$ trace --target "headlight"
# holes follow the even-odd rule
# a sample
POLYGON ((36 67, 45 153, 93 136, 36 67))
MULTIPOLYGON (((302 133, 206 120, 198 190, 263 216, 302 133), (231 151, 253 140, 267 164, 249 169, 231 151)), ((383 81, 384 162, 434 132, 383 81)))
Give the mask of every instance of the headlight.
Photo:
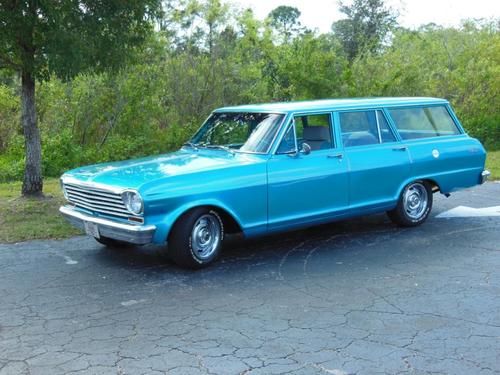
POLYGON ((124 203, 126 208, 132 213, 137 215, 142 213, 143 211, 143 201, 139 193, 132 191, 125 191, 122 195, 122 199, 124 203))

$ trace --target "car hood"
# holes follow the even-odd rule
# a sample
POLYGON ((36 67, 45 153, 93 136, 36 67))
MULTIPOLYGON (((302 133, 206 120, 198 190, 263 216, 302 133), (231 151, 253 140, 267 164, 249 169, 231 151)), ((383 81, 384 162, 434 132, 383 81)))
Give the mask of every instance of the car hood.
POLYGON ((91 183, 138 190, 145 183, 171 176, 199 172, 262 161, 264 157, 258 155, 239 153, 232 154, 223 150, 208 149, 192 150, 182 149, 176 152, 157 156, 131 160, 99 164, 77 168, 64 174, 63 179, 69 178, 84 183, 91 183))

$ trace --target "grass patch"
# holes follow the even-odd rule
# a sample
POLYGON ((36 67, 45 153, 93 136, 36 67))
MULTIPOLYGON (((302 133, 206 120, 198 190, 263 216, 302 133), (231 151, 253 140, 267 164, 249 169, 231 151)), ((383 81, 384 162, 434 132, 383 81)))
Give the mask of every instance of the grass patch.
POLYGON ((500 180, 500 151, 492 151, 488 152, 487 157, 486 167, 491 173, 491 179, 494 180, 500 180))
POLYGON ((58 208, 64 203, 64 199, 60 190, 59 179, 44 179, 44 198, 20 198, 21 182, 5 183, 0 183, 0 242, 16 242, 37 239, 58 239, 68 237, 82 233, 68 224, 59 213, 58 208))

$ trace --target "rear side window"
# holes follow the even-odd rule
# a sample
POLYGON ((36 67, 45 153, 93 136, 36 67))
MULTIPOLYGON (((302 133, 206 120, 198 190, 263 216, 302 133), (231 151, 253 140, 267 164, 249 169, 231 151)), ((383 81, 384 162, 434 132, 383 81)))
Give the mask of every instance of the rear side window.
POLYGON ((402 138, 403 139, 411 139, 432 137, 461 134, 447 110, 444 106, 434 106, 432 107, 404 108, 405 109, 390 109, 389 111, 402 138))
POLYGON ((395 141, 395 137, 391 130, 383 113, 378 110, 367 111, 343 112, 339 113, 340 119, 340 123, 342 134, 343 143, 345 147, 376 144, 395 141))

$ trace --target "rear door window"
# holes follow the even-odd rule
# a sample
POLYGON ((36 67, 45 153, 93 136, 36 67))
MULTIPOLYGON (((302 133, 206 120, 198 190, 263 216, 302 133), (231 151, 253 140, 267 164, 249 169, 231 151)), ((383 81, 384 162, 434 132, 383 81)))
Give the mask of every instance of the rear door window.
POLYGON ((429 107, 403 108, 401 109, 394 108, 389 110, 391 116, 403 140, 410 139, 434 137, 460 134, 460 131, 444 106, 433 106, 429 107))
POLYGON ((340 124, 342 132, 342 137, 344 146, 347 147, 393 142, 396 140, 382 111, 378 110, 372 110, 368 111, 364 111, 342 112, 339 114, 340 118, 340 124))

